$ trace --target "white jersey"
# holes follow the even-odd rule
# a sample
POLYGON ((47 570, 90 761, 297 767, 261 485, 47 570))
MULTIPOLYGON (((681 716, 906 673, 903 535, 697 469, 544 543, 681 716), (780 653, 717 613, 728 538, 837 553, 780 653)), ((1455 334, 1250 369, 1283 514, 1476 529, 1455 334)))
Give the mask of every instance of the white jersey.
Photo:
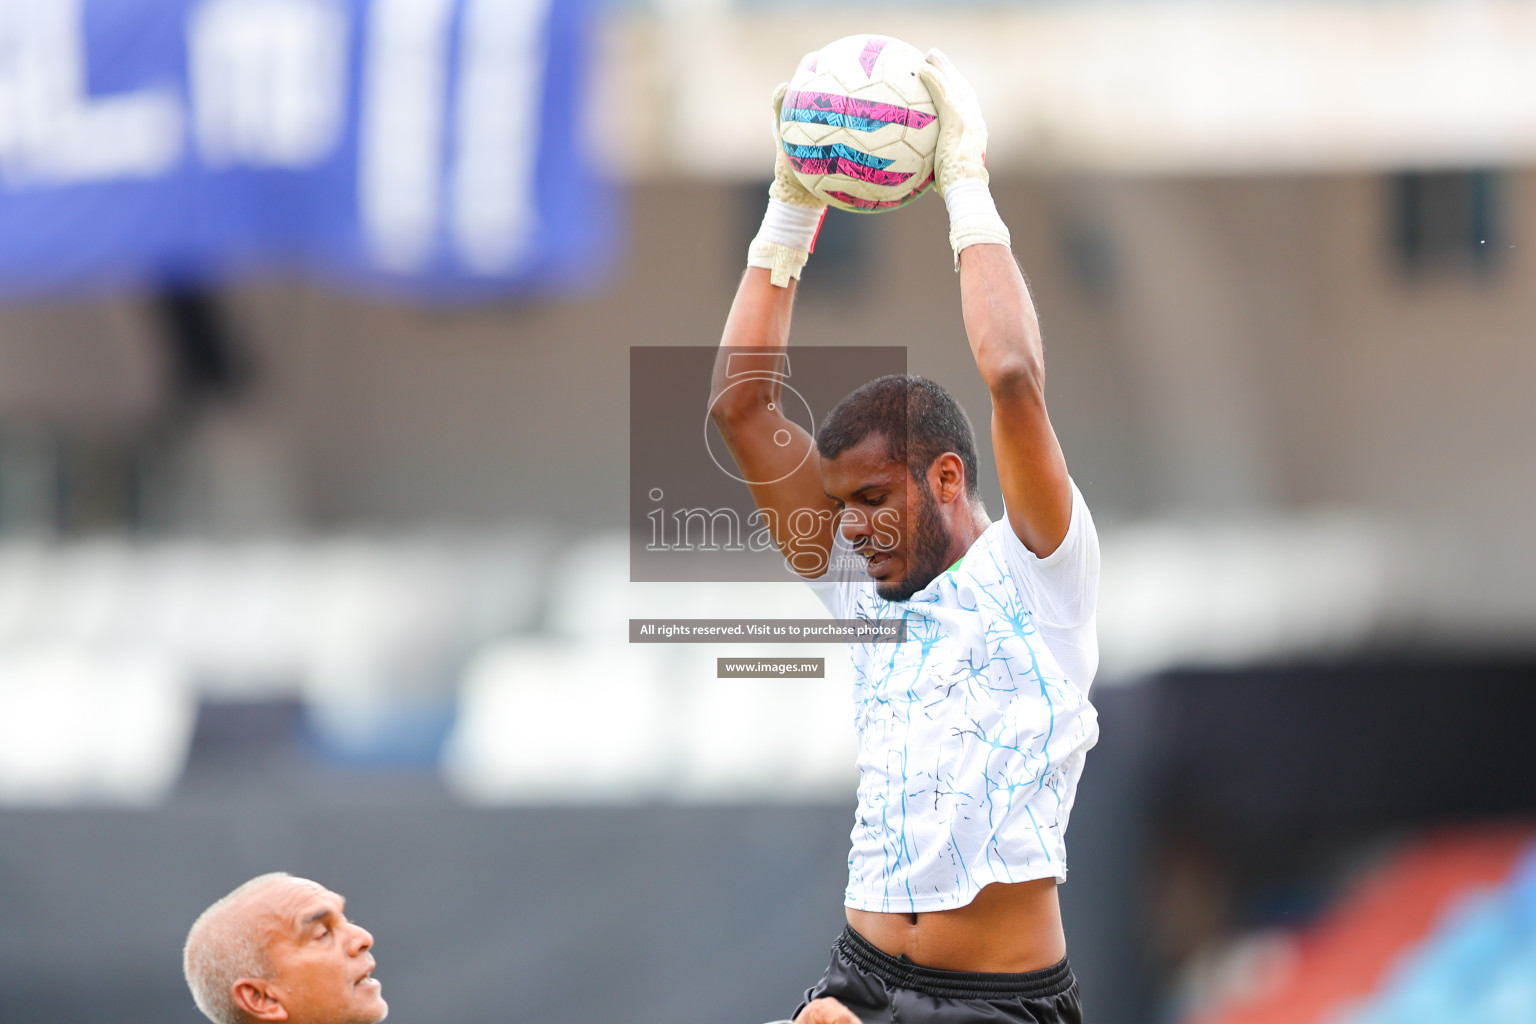
POLYGON ((1075 483, 1070 527, 1060 547, 1045 559, 1036 558, 1017 538, 1005 516, 979 536, 960 562, 903 603, 883 600, 838 531, 831 572, 810 584, 836 618, 905 618, 906 642, 851 645, 860 781, 846 896, 847 907, 876 912, 927 912, 965 906, 989 883, 1066 876, 1064 835, 1086 752, 1098 739, 1097 717, 1086 695, 1098 663, 1095 617, 1099 568, 1097 532, 1075 483))

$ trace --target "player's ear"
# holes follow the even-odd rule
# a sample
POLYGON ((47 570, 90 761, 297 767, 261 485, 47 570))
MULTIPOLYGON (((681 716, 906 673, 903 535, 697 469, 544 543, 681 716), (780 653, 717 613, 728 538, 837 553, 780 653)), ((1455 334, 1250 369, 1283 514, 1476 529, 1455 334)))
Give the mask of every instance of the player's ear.
POLYGON ((271 980, 255 978, 241 978, 235 982, 232 988, 232 997, 236 1006, 248 1018, 264 1021, 286 1021, 290 1014, 281 999, 282 992, 271 980))
POLYGON ((960 497, 965 490, 964 467, 959 455, 947 451, 934 460, 929 471, 929 482, 931 491, 939 502, 946 503, 953 501, 960 497))

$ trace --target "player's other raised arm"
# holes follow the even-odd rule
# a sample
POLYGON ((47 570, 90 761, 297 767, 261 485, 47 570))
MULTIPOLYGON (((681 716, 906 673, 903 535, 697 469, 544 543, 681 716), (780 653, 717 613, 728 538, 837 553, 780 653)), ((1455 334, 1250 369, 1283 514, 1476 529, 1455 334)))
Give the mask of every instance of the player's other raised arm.
POLYGON ((964 326, 975 360, 993 400, 992 436, 1002 490, 1011 527, 1024 545, 1039 558, 1052 554, 1066 536, 1071 519, 1072 493, 1064 457, 1047 414, 1044 398, 1043 350, 1037 314, 1026 284, 1011 251, 1009 233, 992 203, 985 164, 986 128, 973 90, 945 55, 935 50, 921 76, 937 104, 941 129, 936 156, 936 184, 950 210, 951 237, 960 277, 964 326))
MULTIPOLYGON (((782 147, 777 145, 775 177, 762 227, 749 248, 748 269, 739 286, 724 330, 715 366, 709 411, 782 552, 795 570, 808 578, 822 575, 827 568, 835 525, 834 502, 824 493, 817 457, 805 455, 814 443, 806 431, 783 414, 781 395, 795 286, 813 243, 826 207, 799 183, 788 166, 782 147)), ((775 139, 785 86, 781 85, 773 96, 775 139)))

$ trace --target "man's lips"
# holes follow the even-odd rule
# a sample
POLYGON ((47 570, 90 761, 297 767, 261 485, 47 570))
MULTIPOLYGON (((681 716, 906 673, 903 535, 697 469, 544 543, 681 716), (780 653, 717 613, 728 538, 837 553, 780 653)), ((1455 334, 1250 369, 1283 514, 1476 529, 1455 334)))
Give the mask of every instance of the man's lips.
POLYGON ((864 548, 860 553, 866 560, 867 573, 872 577, 877 578, 883 577, 888 569, 892 556, 890 552, 869 550, 864 548))
POLYGON ((371 965, 354 983, 354 987, 380 987, 380 982, 372 977, 372 973, 376 968, 376 963, 371 965))

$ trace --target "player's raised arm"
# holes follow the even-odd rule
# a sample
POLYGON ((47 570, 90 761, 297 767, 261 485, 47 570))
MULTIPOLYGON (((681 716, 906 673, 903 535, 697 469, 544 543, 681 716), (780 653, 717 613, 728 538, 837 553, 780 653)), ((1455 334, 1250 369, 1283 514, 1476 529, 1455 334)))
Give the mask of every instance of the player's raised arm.
MULTIPOLYGON (((776 143, 775 175, 763 224, 748 250, 748 269, 740 284, 724 330, 714 372, 709 411, 782 552, 793 568, 807 577, 821 576, 827 568, 835 524, 833 503, 824 492, 818 464, 808 432, 785 416, 780 402, 795 286, 812 247, 826 207, 794 178, 781 145, 776 143)), ((779 86, 773 96, 775 139, 786 85, 779 86)))
POLYGON ((985 158, 987 132, 974 91, 945 55, 934 49, 921 76, 939 109, 940 133, 935 164, 936 184, 948 207, 951 221, 950 236, 960 275, 964 327, 979 370, 992 396, 992 436, 1002 491, 1012 529, 1026 547, 1040 558, 1051 554, 1065 538, 1071 520, 1072 494, 1064 457, 1048 417, 1044 397, 1043 349, 1036 310, 1010 247, 1010 236, 990 196, 985 158))

